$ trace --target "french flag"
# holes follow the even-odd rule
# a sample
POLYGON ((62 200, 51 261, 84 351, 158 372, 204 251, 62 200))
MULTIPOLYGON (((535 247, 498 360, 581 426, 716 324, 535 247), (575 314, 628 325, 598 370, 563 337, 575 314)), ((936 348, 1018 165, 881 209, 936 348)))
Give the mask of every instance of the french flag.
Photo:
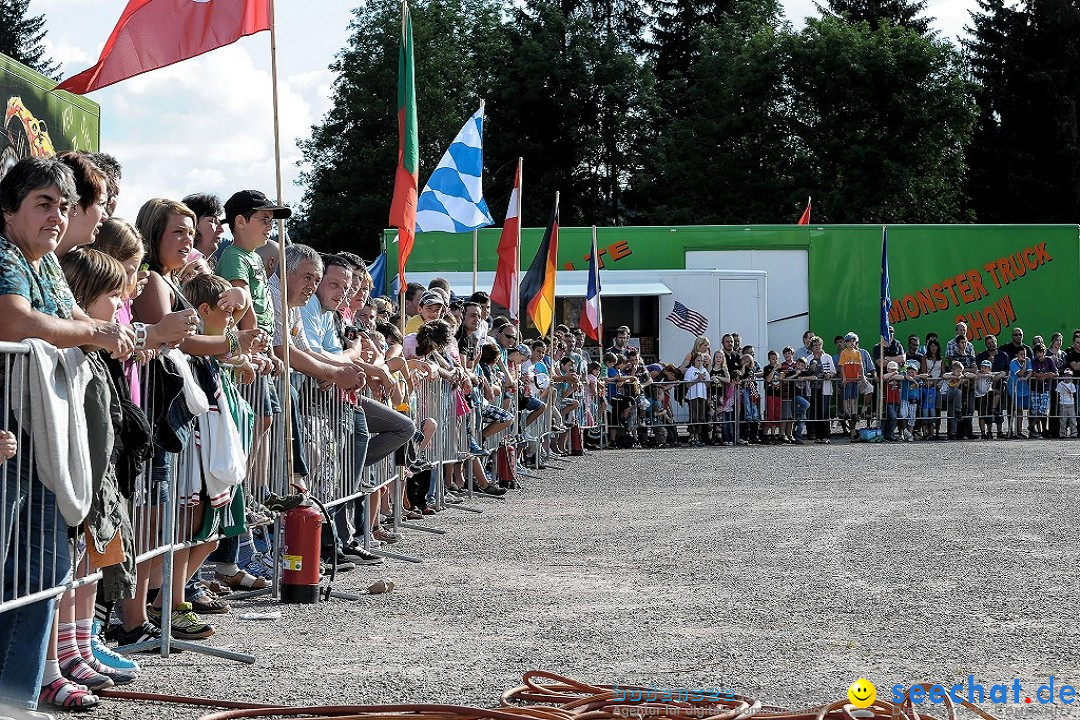
POLYGON ((495 277, 490 299, 506 308, 511 319, 517 320, 519 313, 519 264, 521 193, 522 159, 519 158, 513 187, 497 250, 498 259, 495 277))
POLYGON ((602 345, 603 326, 600 294, 601 290, 596 234, 596 228, 593 227, 592 247, 589 259, 589 273, 587 291, 583 312, 581 316, 579 325, 586 335, 602 345))

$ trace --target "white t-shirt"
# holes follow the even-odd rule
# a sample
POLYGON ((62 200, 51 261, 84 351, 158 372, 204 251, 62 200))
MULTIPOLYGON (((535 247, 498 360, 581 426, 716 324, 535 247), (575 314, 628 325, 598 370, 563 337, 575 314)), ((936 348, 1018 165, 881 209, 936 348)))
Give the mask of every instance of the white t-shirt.
POLYGON ((709 371, 703 367, 699 368, 692 366, 685 370, 684 379, 687 383, 687 399, 703 399, 707 397, 707 393, 708 387, 707 383, 710 378, 709 371), (702 380, 706 382, 695 382, 702 380))
POLYGON ((1076 387, 1073 381, 1059 380, 1056 386, 1056 391, 1059 397, 1059 405, 1066 406, 1075 406, 1075 400, 1076 387))

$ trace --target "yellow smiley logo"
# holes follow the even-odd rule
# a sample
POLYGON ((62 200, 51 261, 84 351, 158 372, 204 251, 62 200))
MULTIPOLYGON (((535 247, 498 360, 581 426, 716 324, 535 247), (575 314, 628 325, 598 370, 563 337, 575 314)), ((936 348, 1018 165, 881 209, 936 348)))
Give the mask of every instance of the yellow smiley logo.
POLYGON ((848 697, 851 703, 859 708, 865 708, 871 705, 874 701, 876 697, 876 689, 874 685, 864 678, 860 678, 848 688, 848 697))

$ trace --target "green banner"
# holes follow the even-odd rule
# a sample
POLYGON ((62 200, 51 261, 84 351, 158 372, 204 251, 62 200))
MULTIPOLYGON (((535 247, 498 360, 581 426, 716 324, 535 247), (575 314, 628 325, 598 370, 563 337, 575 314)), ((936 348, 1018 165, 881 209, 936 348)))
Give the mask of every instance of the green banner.
MULTIPOLYGON (((598 250, 604 269, 635 270, 685 268, 685 252, 695 250, 808 248, 810 237, 806 227, 780 226, 701 226, 659 227, 615 227, 597 228, 598 250)), ((472 235, 435 232, 417 233, 413 250, 409 257, 407 271, 425 272, 471 271, 472 235)), ((559 227, 559 269, 586 270, 591 249, 591 228, 559 227)), ((491 227, 478 232, 478 271, 495 270, 500 229, 491 227)), ((540 243, 545 228, 522 228, 521 265, 527 267, 540 243)), ((396 230, 387 230, 385 237, 391 267, 396 267, 397 257, 396 230)))
POLYGON ((96 151, 99 147, 100 117, 100 106, 96 103, 66 92, 48 92, 57 82, 5 56, 0 54, 0 100, 4 108, 4 132, 0 136, 0 178, 14 164, 25 157, 36 156, 50 156, 66 150, 96 151))
MULTIPOLYGON (((1077 225, 986 226, 980 225, 931 226, 897 225, 888 227, 893 325, 902 343, 910 333, 937 332, 943 341, 951 337, 957 320, 967 321, 974 341, 1014 326, 1024 327, 1027 339, 1040 333, 1048 343, 1053 332, 1063 332, 1071 341, 1071 331, 1080 326, 1080 232, 1077 225)), ((855 330, 867 349, 878 340, 880 298, 881 226, 715 226, 598 228, 598 248, 606 270, 684 269, 687 251, 807 249, 808 253, 809 326, 831 344, 832 336, 855 330)), ((407 270, 417 272, 471 271, 471 234, 421 233, 417 237, 407 270)), ((560 228, 559 269, 587 270, 591 228, 560 228)), ((478 270, 495 270, 499 229, 486 229, 479 232, 478 270)), ((522 229, 521 265, 527 267, 539 244, 543 228, 522 229)), ((391 265, 397 260, 392 230, 386 235, 391 265)))
MULTIPOLYGON (((893 301, 890 314, 896 336, 903 345, 910 334, 936 331, 944 344, 953 334, 956 321, 965 320, 978 351, 986 334, 1000 334, 1014 326, 1024 327, 1026 340, 1039 333, 1048 343, 1053 332, 1062 332, 1070 345, 1072 329, 1080 326, 1080 234, 1077 226, 888 226, 890 294, 893 301)), ((864 340, 862 346, 869 348, 879 336, 881 226, 875 226, 827 227, 813 231, 809 264, 811 325, 830 348, 832 335, 854 329, 864 340)))

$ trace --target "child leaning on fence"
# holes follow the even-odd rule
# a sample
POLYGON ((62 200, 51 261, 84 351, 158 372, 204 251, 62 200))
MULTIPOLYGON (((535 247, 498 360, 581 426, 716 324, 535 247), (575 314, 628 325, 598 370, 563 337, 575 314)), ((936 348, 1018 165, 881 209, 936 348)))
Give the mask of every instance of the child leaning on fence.
POLYGON ((1033 379, 1031 397, 1031 408, 1032 432, 1038 437, 1046 437, 1048 429, 1048 418, 1050 410, 1050 392, 1051 380, 1057 376, 1057 368, 1055 362, 1048 354, 1045 345, 1039 343, 1033 346, 1034 356, 1031 365, 1033 379))
POLYGON ((1076 399, 1076 386, 1073 380, 1073 371, 1067 367, 1062 370, 1062 379, 1057 382, 1055 390, 1058 398, 1058 404, 1061 414, 1060 438, 1077 438, 1076 399))
POLYGON ((910 442, 914 440, 915 425, 920 394, 920 382, 918 378, 918 372, 921 364, 916 360, 908 360, 906 363, 904 376, 901 381, 900 394, 899 422, 900 436, 904 441, 910 442))
POLYGON ((708 357, 705 353, 697 353, 683 375, 686 386, 686 395, 690 409, 690 446, 701 446, 705 442, 708 426, 706 422, 707 416, 706 411, 710 374, 705 365, 708 357))
POLYGON ((984 359, 979 362, 978 372, 973 382, 974 386, 975 411, 979 419, 980 433, 981 439, 990 439, 992 436, 994 420, 998 418, 999 435, 1001 422, 997 415, 998 411, 998 395, 997 382, 1006 376, 1005 372, 993 372, 993 361, 984 359))

